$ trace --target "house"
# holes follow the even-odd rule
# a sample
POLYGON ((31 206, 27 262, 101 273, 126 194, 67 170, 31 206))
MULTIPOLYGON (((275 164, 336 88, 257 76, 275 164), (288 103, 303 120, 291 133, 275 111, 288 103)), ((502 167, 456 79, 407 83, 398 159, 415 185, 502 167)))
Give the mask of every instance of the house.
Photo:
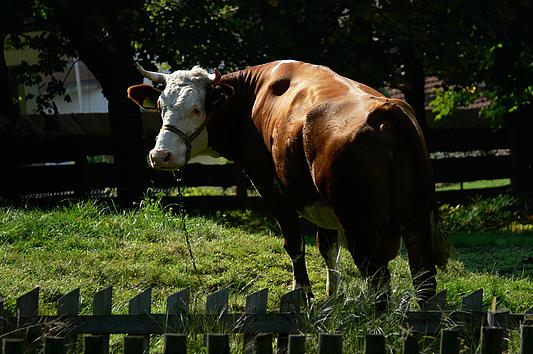
MULTIPOLYGON (((64 97, 56 97, 54 101, 58 108, 60 114, 75 113, 100 113, 108 111, 108 100, 103 96, 101 87, 96 79, 83 62, 75 59, 70 59, 63 71, 54 75, 56 79, 64 81, 64 85, 66 92, 71 98, 70 102, 65 101, 64 97)), ((42 78, 44 79, 40 86, 33 86, 29 87, 22 84, 16 83, 16 89, 18 94, 20 105, 20 112, 23 114, 30 114, 35 113, 37 106, 35 97, 44 90, 48 78, 42 78), (30 99, 28 95, 34 96, 30 99)), ((9 49, 4 51, 6 62, 11 73, 15 74, 23 61, 34 64, 38 61, 38 54, 36 50, 28 49, 9 49)))

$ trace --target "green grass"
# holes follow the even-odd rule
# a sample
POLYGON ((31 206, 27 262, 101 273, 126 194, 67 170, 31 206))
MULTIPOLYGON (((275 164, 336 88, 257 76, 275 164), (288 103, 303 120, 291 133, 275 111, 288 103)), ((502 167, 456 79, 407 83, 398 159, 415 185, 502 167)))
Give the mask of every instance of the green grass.
MULTIPOLYGON (((204 312, 206 295, 224 287, 231 287, 230 311, 240 311, 244 308, 245 296, 263 288, 269 288, 269 308, 272 312, 279 308, 279 297, 290 290, 292 279, 291 263, 271 216, 250 211, 222 212, 212 215, 187 217, 187 226, 199 273, 194 272, 178 216, 156 203, 146 202, 138 209, 126 211, 92 202, 81 202, 46 211, 36 209, 0 208, 0 296, 5 299, 7 309, 14 309, 16 297, 37 286, 41 286, 41 311, 51 315, 60 296, 77 287, 81 287, 81 313, 90 313, 93 292, 108 286, 114 286, 114 313, 126 313, 129 299, 148 287, 153 287, 153 312, 163 312, 167 296, 186 287, 191 287, 193 309, 204 312)), ((478 201, 471 206, 446 206, 441 209, 446 228, 455 230, 450 237, 456 249, 448 270, 438 274, 438 289, 448 289, 448 302, 453 309, 460 306, 461 297, 480 288, 484 288, 484 303, 487 308, 495 296, 499 306, 508 308, 513 312, 522 312, 533 306, 533 231, 515 211, 506 212, 516 201, 503 198, 498 200, 478 201), (504 220, 491 214, 493 205, 501 205, 497 211, 504 220), (491 221, 468 225, 473 221, 491 217, 491 221)), ((340 265, 344 290, 347 295, 341 302, 341 310, 326 318, 327 310, 322 307, 326 299, 324 264, 315 245, 309 244, 306 255, 310 277, 316 298, 308 314, 316 329, 334 331, 341 330, 359 334, 369 331, 382 331, 389 334, 388 342, 399 350, 398 316, 394 311, 400 304, 406 292, 412 292, 411 280, 406 259, 403 255, 391 262, 393 290, 392 311, 382 316, 377 316, 369 305, 373 296, 359 274, 347 252, 343 250, 340 265)), ((350 335, 347 344, 352 349, 360 346, 356 335, 350 335)), ((202 338, 197 338, 194 351, 203 352, 202 338)))
POLYGON ((446 191, 466 189, 480 189, 487 188, 508 187, 511 183, 510 179, 506 178, 506 179, 485 180, 481 180, 459 183, 440 183, 436 185, 436 191, 446 191))

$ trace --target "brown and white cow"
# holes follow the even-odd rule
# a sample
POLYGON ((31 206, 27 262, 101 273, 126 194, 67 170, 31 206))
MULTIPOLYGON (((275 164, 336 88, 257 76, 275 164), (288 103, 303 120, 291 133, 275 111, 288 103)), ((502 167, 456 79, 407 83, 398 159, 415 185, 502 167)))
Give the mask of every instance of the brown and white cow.
POLYGON ((436 293, 435 266, 445 266, 450 251, 439 231, 434 199, 434 187, 428 154, 423 136, 410 106, 401 100, 387 98, 374 89, 341 76, 326 67, 295 61, 277 61, 221 76, 218 71, 211 75, 201 68, 164 74, 139 69, 144 76, 166 86, 162 92, 146 84, 129 87, 128 96, 144 108, 157 107, 161 114, 163 125, 149 159, 153 168, 173 170, 182 167, 195 155, 215 152, 239 164, 248 176, 276 218, 285 240, 285 248, 293 262, 295 287, 302 287, 308 297, 313 297, 305 263, 304 242, 297 219, 302 216, 318 226, 317 237, 320 251, 327 265, 327 289, 330 294, 334 293, 338 283, 337 265, 340 242, 348 249, 363 276, 371 278, 373 283, 383 282, 387 289, 390 282, 388 262, 397 256, 402 237, 406 245, 413 280, 420 302, 436 293))

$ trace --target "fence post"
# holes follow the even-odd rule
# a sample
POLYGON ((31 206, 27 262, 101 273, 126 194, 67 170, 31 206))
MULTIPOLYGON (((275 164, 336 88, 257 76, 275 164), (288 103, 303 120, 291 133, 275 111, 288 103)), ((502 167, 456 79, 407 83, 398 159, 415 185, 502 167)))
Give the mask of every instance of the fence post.
MULTIPOLYGON (((489 326, 494 327, 498 327, 502 328, 502 339, 508 338, 508 330, 510 310, 506 309, 502 309, 498 310, 494 310, 488 311, 487 316, 487 321, 489 326)), ((508 340, 502 340, 502 351, 507 351, 508 347, 508 340)))
POLYGON ((254 350, 253 353, 258 354, 272 354, 273 352, 272 343, 272 339, 273 337, 271 333, 263 333, 255 336, 253 343, 254 350))
POLYGON ((459 330, 455 328, 450 329, 443 329, 441 333, 440 354, 459 354, 460 350, 459 343, 459 330))
POLYGON ((523 354, 533 353, 533 326, 531 325, 522 325, 521 328, 521 338, 520 353, 523 354))
POLYGON ((124 354, 144 354, 148 352, 145 350, 144 346, 146 342, 146 338, 143 336, 131 335, 127 335, 125 336, 124 337, 124 354))
POLYGON ((304 354, 305 352, 305 344, 306 336, 304 335, 298 335, 291 334, 288 338, 288 354, 304 354))
POLYGON ((228 313, 228 308, 229 288, 224 288, 211 294, 207 297, 206 306, 206 314, 215 315, 219 316, 220 315, 228 313))
POLYGON ((444 289, 429 299, 422 305, 422 311, 437 310, 445 310, 446 306, 447 289, 444 289))
POLYGON ((482 305, 483 297, 483 289, 479 289, 462 298, 462 304, 461 309, 462 311, 475 312, 482 312, 483 308, 483 303, 482 305))
POLYGON ((209 320, 209 324, 215 324, 209 328, 210 331, 218 333, 223 332, 223 315, 226 315, 228 313, 229 293, 229 288, 224 288, 208 295, 206 303, 206 315, 208 316, 215 317, 219 320, 213 321, 209 320))
MULTIPOLYGON (((283 295, 280 300, 280 313, 285 313, 298 314, 303 303, 304 299, 304 294, 302 288, 298 288, 288 293, 283 295)), ((288 347, 288 333, 280 333, 278 336, 278 349, 277 353, 282 354, 287 353, 288 347)))
MULTIPOLYGON (((133 298, 129 301, 128 312, 131 315, 149 315, 151 312, 152 288, 148 288, 133 298)), ((143 336, 144 340, 142 345, 143 353, 149 353, 150 334, 143 336)))
POLYGON ((403 342, 402 349, 402 353, 407 354, 418 354, 420 351, 420 349, 417 336, 419 334, 414 331, 410 332, 406 331, 403 336, 404 341, 403 342))
POLYGON ((502 349, 503 329, 499 327, 487 327, 483 326, 481 332, 481 349, 480 354, 502 354, 502 349))
MULTIPOLYGON (((60 316, 74 316, 79 314, 80 294, 80 290, 81 289, 77 288, 68 293, 63 296, 58 300, 57 309, 57 314, 60 316)), ((73 334, 68 336, 66 340, 67 351, 71 352, 75 352, 77 339, 77 335, 73 334)))
POLYGON ((106 347, 106 344, 104 336, 100 335, 85 335, 84 338, 83 352, 86 354, 104 354, 106 353, 106 349, 108 349, 108 344, 106 347))
POLYGON ((66 342, 64 337, 59 337, 45 336, 44 339, 44 354, 65 354, 66 352, 66 342))
MULTIPOLYGON (((268 293, 268 289, 263 289, 246 297, 245 317, 246 316, 262 315, 267 313, 268 293)), ((254 353, 254 343, 253 345, 255 334, 253 333, 245 333, 243 337, 243 353, 248 354, 254 353)))
POLYGON ((32 290, 28 292, 17 298, 16 303, 16 311, 18 316, 23 317, 30 317, 38 315, 39 293, 40 289, 41 288, 37 287, 32 290))
POLYGON ((58 300, 57 310, 57 314, 61 316, 62 315, 77 315, 79 312, 80 294, 80 290, 81 289, 77 288, 63 296, 58 300))
POLYGON ((181 291, 171 295, 167 299, 167 303, 166 310, 167 316, 166 327, 166 331, 170 333, 174 333, 181 332, 185 333, 188 326, 189 314, 190 292, 190 288, 186 288, 181 291), (175 316, 173 320, 170 319, 175 316))
POLYGON ((187 338, 186 334, 166 333, 164 336, 164 349, 163 354, 187 354, 187 338))
POLYGON ((343 346, 342 338, 342 334, 332 334, 320 333, 318 340, 318 354, 342 354, 343 346))
MULTIPOLYGON (((99 291, 94 294, 93 299, 93 315, 105 316, 112 314, 112 287, 108 287, 99 291)), ((103 354, 109 353, 109 343, 110 335, 106 334, 102 335, 103 347, 103 354)))
POLYGON ((2 341, 3 346, 2 353, 5 354, 23 354, 24 352, 24 340, 20 339, 8 338, 4 338, 2 341))
MULTIPOLYGON (((40 288, 37 287, 16 299, 16 315, 21 317, 21 321, 18 326, 24 326, 32 323, 34 317, 39 315, 39 296, 40 288)), ((37 351, 35 347, 40 345, 40 341, 37 340, 40 336, 41 327, 37 325, 35 326, 30 326, 26 332, 26 341, 29 343, 28 348, 30 352, 37 351)))
POLYGON ((0 335, 4 334, 5 330, 6 330, 5 325, 6 325, 4 315, 5 317, 4 304, 4 299, 2 298, 0 298, 0 335))
POLYGON ((368 334, 365 337, 365 349, 364 353, 367 354, 385 354, 386 350, 386 344, 384 335, 380 335, 368 334))
POLYGON ((463 296, 461 310, 470 314, 471 318, 469 329, 475 336, 476 341, 478 341, 481 330, 484 315, 483 312, 483 289, 479 289, 464 297, 463 296))
POLYGON ((207 336, 207 354, 230 354, 229 339, 229 334, 221 334, 209 333, 207 336))

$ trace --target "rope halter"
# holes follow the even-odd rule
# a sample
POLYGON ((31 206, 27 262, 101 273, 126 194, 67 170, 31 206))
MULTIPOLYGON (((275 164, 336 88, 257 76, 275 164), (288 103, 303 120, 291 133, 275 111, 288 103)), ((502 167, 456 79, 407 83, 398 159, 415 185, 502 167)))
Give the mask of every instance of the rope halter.
POLYGON ((186 146, 186 152, 185 165, 189 161, 192 150, 192 143, 201 133, 205 129, 207 122, 207 117, 200 126, 190 135, 188 135, 184 132, 178 128, 172 125, 167 124, 162 126, 161 131, 169 131, 175 134, 179 137, 185 142, 186 146))

